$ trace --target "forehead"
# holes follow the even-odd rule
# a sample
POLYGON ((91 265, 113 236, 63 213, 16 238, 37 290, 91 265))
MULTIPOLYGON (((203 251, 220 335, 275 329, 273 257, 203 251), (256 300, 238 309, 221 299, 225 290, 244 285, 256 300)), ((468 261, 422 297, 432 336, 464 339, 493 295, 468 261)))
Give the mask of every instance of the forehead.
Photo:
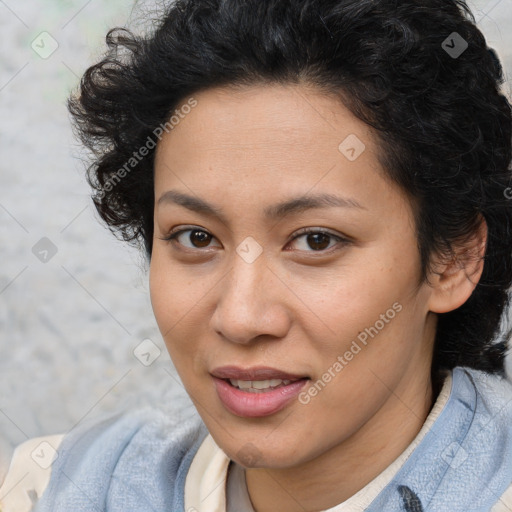
POLYGON ((176 122, 168 133, 164 133, 157 149, 156 162, 157 167, 167 156, 167 164, 181 165, 193 161, 195 166, 227 163, 236 164, 240 170, 246 169, 253 164, 260 168, 277 166, 277 170, 285 164, 296 165, 297 172, 311 164, 319 164, 327 170, 332 165, 354 157, 377 168, 375 154, 376 149, 370 127, 353 115, 343 104, 339 98, 323 94, 310 86, 273 84, 238 87, 229 86, 209 89, 193 95, 194 107, 181 110, 191 99, 186 99, 175 111, 181 115, 172 117, 176 122))
POLYGON ((191 104, 189 97, 177 107, 175 119, 180 119, 168 133, 164 134, 158 145, 155 161, 155 193, 158 199, 167 189, 177 189, 190 195, 215 196, 220 202, 224 196, 241 205, 257 201, 263 209, 266 203, 277 203, 287 197, 297 197, 312 193, 339 193, 346 197, 353 197, 361 204, 375 201, 377 195, 381 201, 396 200, 397 190, 384 190, 390 185, 378 161, 377 148, 371 128, 352 114, 337 97, 324 95, 311 87, 295 85, 262 85, 241 88, 227 87, 208 89, 192 96, 195 107, 180 110, 185 104, 191 104))
MULTIPOLYGON (((336 141, 344 134, 340 132, 340 123, 345 124, 347 134, 352 130, 370 134, 368 126, 354 116, 343 104, 340 98, 325 94, 311 86, 292 84, 264 84, 249 86, 231 86, 211 88, 192 95, 197 104, 186 114, 180 116, 180 122, 171 130, 174 134, 187 131, 181 135, 189 137, 191 130, 201 135, 207 142, 225 142, 225 135, 229 134, 231 143, 244 143, 253 144, 259 142, 276 145, 287 145, 302 139, 304 143, 322 136, 328 142, 336 141)), ((188 98, 175 109, 179 111, 190 100, 188 98)))

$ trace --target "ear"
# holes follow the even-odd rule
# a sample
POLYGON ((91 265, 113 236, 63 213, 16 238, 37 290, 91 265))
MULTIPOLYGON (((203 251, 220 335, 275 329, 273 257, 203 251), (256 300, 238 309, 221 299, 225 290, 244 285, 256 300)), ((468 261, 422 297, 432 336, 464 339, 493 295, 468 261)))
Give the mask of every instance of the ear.
POLYGON ((429 279, 433 289, 430 298, 429 306, 431 311, 435 313, 444 313, 452 311, 464 304, 470 297, 479 281, 483 271, 488 229, 485 219, 481 217, 477 228, 470 238, 453 247, 453 252, 449 257, 435 264, 429 279))

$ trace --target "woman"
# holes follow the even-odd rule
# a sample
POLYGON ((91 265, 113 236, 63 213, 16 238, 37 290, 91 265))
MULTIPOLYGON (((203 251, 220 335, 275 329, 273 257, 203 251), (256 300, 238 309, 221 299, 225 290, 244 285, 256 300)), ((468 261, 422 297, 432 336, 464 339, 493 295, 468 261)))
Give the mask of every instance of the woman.
POLYGON ((512 389, 503 377, 507 335, 500 334, 512 282, 511 125, 511 106, 499 90, 503 70, 462 0, 321 0, 177 0, 146 39, 119 29, 108 33, 109 55, 87 71, 70 105, 80 137, 95 156, 88 174, 98 212, 114 232, 143 248, 150 263, 150 293, 156 320, 175 366, 199 414, 186 422, 151 409, 124 414, 96 424, 83 425, 48 444, 56 450, 53 465, 30 489, 35 511, 218 511, 222 512, 383 511, 512 511, 512 389))

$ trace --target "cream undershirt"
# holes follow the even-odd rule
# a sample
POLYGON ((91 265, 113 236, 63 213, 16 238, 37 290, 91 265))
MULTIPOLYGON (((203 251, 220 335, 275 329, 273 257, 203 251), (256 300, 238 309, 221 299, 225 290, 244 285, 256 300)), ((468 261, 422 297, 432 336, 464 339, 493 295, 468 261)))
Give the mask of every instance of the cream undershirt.
POLYGON ((0 488, 0 512, 30 512, 48 485, 51 474, 51 467, 50 462, 56 458, 52 455, 56 452, 58 457, 58 448, 65 435, 54 435, 42 437, 32 438, 16 447, 6 476, 0 488))

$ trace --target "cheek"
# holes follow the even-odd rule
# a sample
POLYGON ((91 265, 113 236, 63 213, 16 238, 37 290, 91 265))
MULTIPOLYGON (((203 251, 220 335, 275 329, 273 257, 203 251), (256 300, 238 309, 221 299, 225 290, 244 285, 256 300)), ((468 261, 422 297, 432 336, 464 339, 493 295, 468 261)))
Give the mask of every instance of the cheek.
POLYGON ((173 282, 169 275, 164 271, 165 267, 158 251, 154 250, 152 256, 149 272, 149 289, 151 302, 154 315, 162 334, 169 328, 170 320, 173 315, 173 308, 172 299, 174 295, 173 282))
MULTIPOLYGON (((392 324, 401 323, 401 318, 412 313, 411 308, 417 301, 416 291, 414 286, 415 272, 413 267, 407 268, 407 262, 394 266, 390 264, 377 263, 385 261, 376 257, 367 262, 362 259, 355 265, 345 268, 338 274, 330 287, 313 289, 309 283, 308 305, 317 313, 330 332, 335 335, 334 343, 340 348, 338 340, 353 340, 360 332, 372 327, 377 323, 378 330, 384 332, 392 324), (396 309, 402 310, 398 315, 396 309)), ((307 285, 303 283, 302 289, 305 290, 307 285)))
POLYGON ((315 376, 325 381, 332 379, 335 383, 322 393, 319 402, 327 407, 330 402, 349 413, 352 408, 357 408, 363 397, 369 410, 387 396, 388 387, 393 388, 401 374, 405 372, 409 363, 415 356, 424 340, 426 311, 429 293, 427 287, 423 286, 418 290, 415 285, 417 277, 416 266, 406 261, 397 266, 368 264, 361 261, 361 267, 350 269, 330 292, 330 296, 322 297, 322 306, 319 310, 323 323, 330 328, 324 331, 325 337, 310 330, 307 334, 321 360, 320 370, 322 374, 315 376), (329 370, 337 376, 333 378, 328 374, 329 370))
POLYGON ((157 322, 161 330, 167 331, 174 325, 179 325, 180 320, 189 315, 193 315, 193 307, 199 303, 204 295, 201 284, 201 279, 190 275, 178 265, 172 264, 164 249, 158 249, 153 252, 149 273, 149 282, 151 302, 157 322))
POLYGON ((155 250, 152 256, 149 273, 149 284, 151 301, 154 315, 163 339, 175 366, 184 381, 187 380, 185 373, 200 364, 198 347, 201 339, 205 339, 207 335, 205 331, 208 325, 204 310, 207 293, 211 286, 207 280, 195 275, 191 275, 178 265, 171 264, 165 250, 155 250))
POLYGON ((186 323, 186 314, 192 307, 190 294, 191 288, 185 283, 182 275, 171 265, 167 262, 165 256, 160 253, 163 251, 154 251, 150 265, 149 278, 149 288, 152 307, 154 315, 162 336, 169 349, 172 344, 168 341, 174 339, 186 323))

